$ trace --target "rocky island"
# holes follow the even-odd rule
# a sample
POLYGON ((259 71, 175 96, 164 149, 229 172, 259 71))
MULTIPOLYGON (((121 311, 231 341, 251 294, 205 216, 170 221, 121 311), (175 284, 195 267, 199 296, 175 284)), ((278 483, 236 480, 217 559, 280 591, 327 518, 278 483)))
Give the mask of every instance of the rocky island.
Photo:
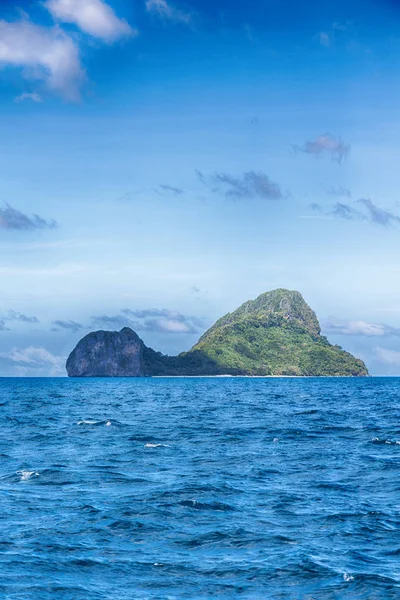
POLYGON ((191 350, 174 357, 164 355, 147 347, 133 330, 127 327, 118 332, 102 331, 93 332, 83 338, 69 356, 66 366, 69 377, 128 377, 225 375, 248 376, 368 376, 368 370, 364 363, 338 346, 330 344, 326 337, 322 336, 318 319, 299 292, 281 289, 261 294, 257 299, 244 303, 237 310, 222 317, 205 333, 191 350))

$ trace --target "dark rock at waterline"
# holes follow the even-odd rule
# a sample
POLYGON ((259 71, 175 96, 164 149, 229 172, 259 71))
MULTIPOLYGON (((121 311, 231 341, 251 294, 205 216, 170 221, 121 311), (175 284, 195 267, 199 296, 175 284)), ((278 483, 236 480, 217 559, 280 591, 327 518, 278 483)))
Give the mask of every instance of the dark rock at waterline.
POLYGON ((69 377, 138 377, 144 375, 143 364, 143 352, 144 344, 137 334, 129 328, 126 327, 119 332, 101 331, 92 332, 82 339, 70 355, 66 365, 69 377))

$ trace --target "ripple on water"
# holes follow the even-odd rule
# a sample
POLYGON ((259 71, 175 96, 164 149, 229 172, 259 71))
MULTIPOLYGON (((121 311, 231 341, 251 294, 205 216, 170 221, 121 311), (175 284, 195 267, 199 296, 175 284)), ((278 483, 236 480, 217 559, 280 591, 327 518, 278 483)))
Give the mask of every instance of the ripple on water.
POLYGON ((215 597, 255 600, 332 600, 336 598, 396 600, 400 599, 398 474, 400 463, 399 415, 400 379, 323 379, 240 379, 0 380, 0 417, 3 425, 0 441, 0 551, 0 597, 9 600, 208 600, 215 597))

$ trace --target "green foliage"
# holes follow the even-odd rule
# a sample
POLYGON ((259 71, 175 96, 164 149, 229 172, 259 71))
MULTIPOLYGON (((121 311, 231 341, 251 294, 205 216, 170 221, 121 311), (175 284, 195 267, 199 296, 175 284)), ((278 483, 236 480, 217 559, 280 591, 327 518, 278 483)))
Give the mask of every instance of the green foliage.
POLYGON ((248 301, 236 310, 217 321, 201 338, 192 350, 177 357, 165 357, 146 348, 144 358, 147 374, 158 375, 216 375, 220 374, 264 376, 270 375, 325 376, 359 376, 368 375, 367 369, 362 361, 354 357, 337 346, 332 346, 326 338, 320 335, 320 328, 316 315, 298 292, 280 289, 263 294, 253 301, 248 301))
POLYGON ((217 372, 231 374, 262 375, 307 375, 311 376, 332 375, 366 375, 367 371, 363 363, 337 347, 330 345, 326 338, 313 334, 298 320, 287 320, 280 316, 261 313, 257 315, 244 317, 238 321, 216 329, 196 345, 195 349, 214 361, 217 372))
POLYGON ((246 302, 235 311, 226 315, 217 321, 212 328, 202 336, 201 341, 216 329, 237 321, 247 316, 263 314, 279 315, 283 317, 288 317, 299 321, 313 334, 320 334, 320 328, 318 320, 315 313, 307 304, 299 292, 282 289, 279 289, 261 294, 257 299, 246 302))

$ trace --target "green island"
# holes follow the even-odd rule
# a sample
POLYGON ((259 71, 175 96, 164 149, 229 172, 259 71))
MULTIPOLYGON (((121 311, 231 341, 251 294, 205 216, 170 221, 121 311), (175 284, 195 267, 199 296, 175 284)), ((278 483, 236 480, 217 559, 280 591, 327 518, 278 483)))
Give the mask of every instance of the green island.
POLYGON ((164 355, 147 347, 134 331, 127 327, 118 332, 101 331, 90 333, 81 340, 68 358, 66 367, 69 376, 74 377, 207 376, 227 375, 240 376, 368 376, 368 370, 365 364, 337 345, 333 345, 323 336, 315 313, 308 305, 299 292, 281 289, 260 294, 257 299, 246 302, 233 312, 222 317, 205 333, 191 350, 173 357, 164 355))

